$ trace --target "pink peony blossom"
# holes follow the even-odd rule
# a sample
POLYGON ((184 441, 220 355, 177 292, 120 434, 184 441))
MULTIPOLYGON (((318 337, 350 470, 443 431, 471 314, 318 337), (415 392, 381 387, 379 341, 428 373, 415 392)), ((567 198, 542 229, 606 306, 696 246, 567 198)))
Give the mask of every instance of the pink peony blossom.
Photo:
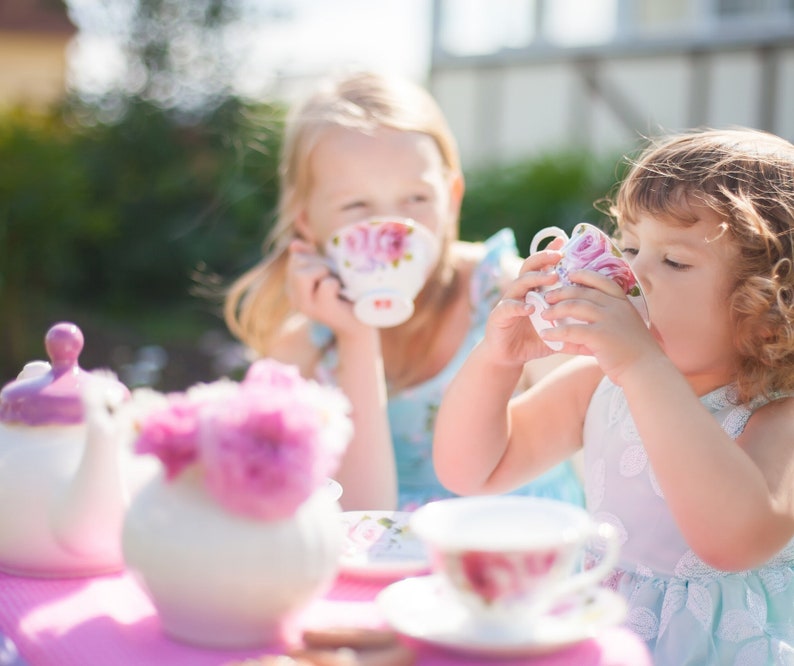
POLYGON ((290 516, 323 482, 327 471, 317 466, 320 422, 317 412, 308 405, 295 403, 286 408, 279 400, 271 401, 253 391, 246 391, 232 404, 220 406, 207 416, 202 428, 201 455, 208 490, 227 510, 254 518, 277 520, 290 516))
POLYGON ((173 394, 166 405, 150 413, 142 425, 134 447, 137 454, 152 454, 158 457, 164 465, 167 479, 172 479, 197 459, 198 404, 182 394, 173 394))
POLYGON ((156 455, 164 463, 167 479, 172 479, 190 465, 201 465, 208 492, 223 506, 231 512, 257 519, 278 520, 289 516, 335 472, 352 433, 352 424, 349 418, 350 404, 339 390, 302 378, 296 368, 266 358, 252 364, 243 381, 239 384, 225 380, 193 387, 185 393, 170 394, 142 419, 135 451, 156 455))
POLYGON ((267 385, 274 388, 285 389, 299 389, 305 382, 299 372, 297 367, 283 364, 271 359, 259 359, 251 364, 246 373, 243 381, 245 384, 260 383, 267 385))

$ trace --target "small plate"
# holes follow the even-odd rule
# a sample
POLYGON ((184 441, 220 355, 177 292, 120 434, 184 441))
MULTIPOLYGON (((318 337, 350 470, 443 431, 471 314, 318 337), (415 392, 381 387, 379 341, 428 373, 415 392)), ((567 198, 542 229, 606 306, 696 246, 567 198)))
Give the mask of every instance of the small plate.
POLYGON ((561 650, 598 635, 601 630, 621 623, 626 616, 626 604, 622 597, 607 589, 595 588, 576 598, 568 600, 547 614, 515 629, 478 625, 463 606, 450 596, 438 576, 429 575, 405 579, 389 585, 377 596, 377 603, 387 622, 399 633, 453 652, 471 655, 509 657, 545 654, 561 650))
POLYGON ((396 578, 415 575, 427 572, 429 568, 429 559, 424 545, 410 529, 408 525, 409 512, 391 511, 350 511, 342 513, 341 518, 344 526, 346 539, 340 562, 340 568, 343 573, 360 577, 396 578))

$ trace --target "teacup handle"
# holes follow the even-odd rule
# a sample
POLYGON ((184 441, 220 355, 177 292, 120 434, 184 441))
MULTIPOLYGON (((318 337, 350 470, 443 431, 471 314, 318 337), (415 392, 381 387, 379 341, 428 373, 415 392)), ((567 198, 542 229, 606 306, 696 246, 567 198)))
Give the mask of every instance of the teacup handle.
POLYGON ((538 249, 538 247, 542 241, 548 238, 556 239, 557 238, 561 238, 566 243, 569 239, 567 233, 561 228, 555 226, 551 226, 540 230, 534 235, 530 245, 530 254, 534 254, 538 249))
POLYGON ((596 566, 582 571, 568 578, 541 596, 532 606, 531 611, 533 615, 539 615, 548 611, 558 602, 566 597, 596 585, 606 578, 613 570, 617 563, 620 549, 620 543, 617 531, 613 526, 607 523, 594 524, 592 536, 597 536, 605 542, 605 551, 601 560, 596 566))

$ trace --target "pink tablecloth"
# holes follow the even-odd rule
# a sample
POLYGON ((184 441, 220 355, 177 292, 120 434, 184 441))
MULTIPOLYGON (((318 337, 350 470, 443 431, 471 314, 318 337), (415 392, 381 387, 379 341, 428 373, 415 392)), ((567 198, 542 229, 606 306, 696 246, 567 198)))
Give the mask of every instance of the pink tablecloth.
MULTIPOLYGON (((173 641, 163 634, 155 611, 146 595, 129 575, 123 574, 84 579, 54 580, 16 577, 0 574, 0 632, 13 640, 28 666, 221 666, 231 661, 264 654, 267 650, 224 651, 201 649, 173 641)), ((417 649, 419 666, 450 666, 463 663, 472 666, 479 664, 558 666, 573 664, 580 666, 650 666, 651 661, 643 643, 625 628, 615 627, 604 631, 600 636, 553 654, 535 658, 486 660, 460 656, 412 641, 406 641, 417 649)), ((341 577, 324 597, 316 600, 300 615, 298 627, 323 627, 343 624, 357 626, 381 626, 383 621, 373 600, 383 585, 341 577)))

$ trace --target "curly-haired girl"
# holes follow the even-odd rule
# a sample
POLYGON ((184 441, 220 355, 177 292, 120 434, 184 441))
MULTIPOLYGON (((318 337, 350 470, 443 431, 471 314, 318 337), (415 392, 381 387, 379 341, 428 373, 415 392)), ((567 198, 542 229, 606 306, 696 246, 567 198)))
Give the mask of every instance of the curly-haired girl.
POLYGON ((527 318, 526 292, 555 281, 546 269, 560 258, 559 252, 549 249, 531 256, 491 314, 484 341, 477 346, 444 397, 437 424, 433 453, 440 480, 457 493, 504 492, 582 448, 588 509, 597 519, 613 524, 623 538, 620 565, 608 582, 628 600, 628 624, 647 640, 656 664, 794 664, 794 201, 794 144, 764 132, 739 129, 694 131, 666 138, 648 146, 630 169, 611 206, 623 248, 645 290, 652 324, 649 329, 615 283, 591 271, 572 273, 574 284, 548 292, 545 318, 559 322, 542 336, 565 344, 562 350, 579 355, 518 397, 510 398, 524 362, 550 352, 527 318))

